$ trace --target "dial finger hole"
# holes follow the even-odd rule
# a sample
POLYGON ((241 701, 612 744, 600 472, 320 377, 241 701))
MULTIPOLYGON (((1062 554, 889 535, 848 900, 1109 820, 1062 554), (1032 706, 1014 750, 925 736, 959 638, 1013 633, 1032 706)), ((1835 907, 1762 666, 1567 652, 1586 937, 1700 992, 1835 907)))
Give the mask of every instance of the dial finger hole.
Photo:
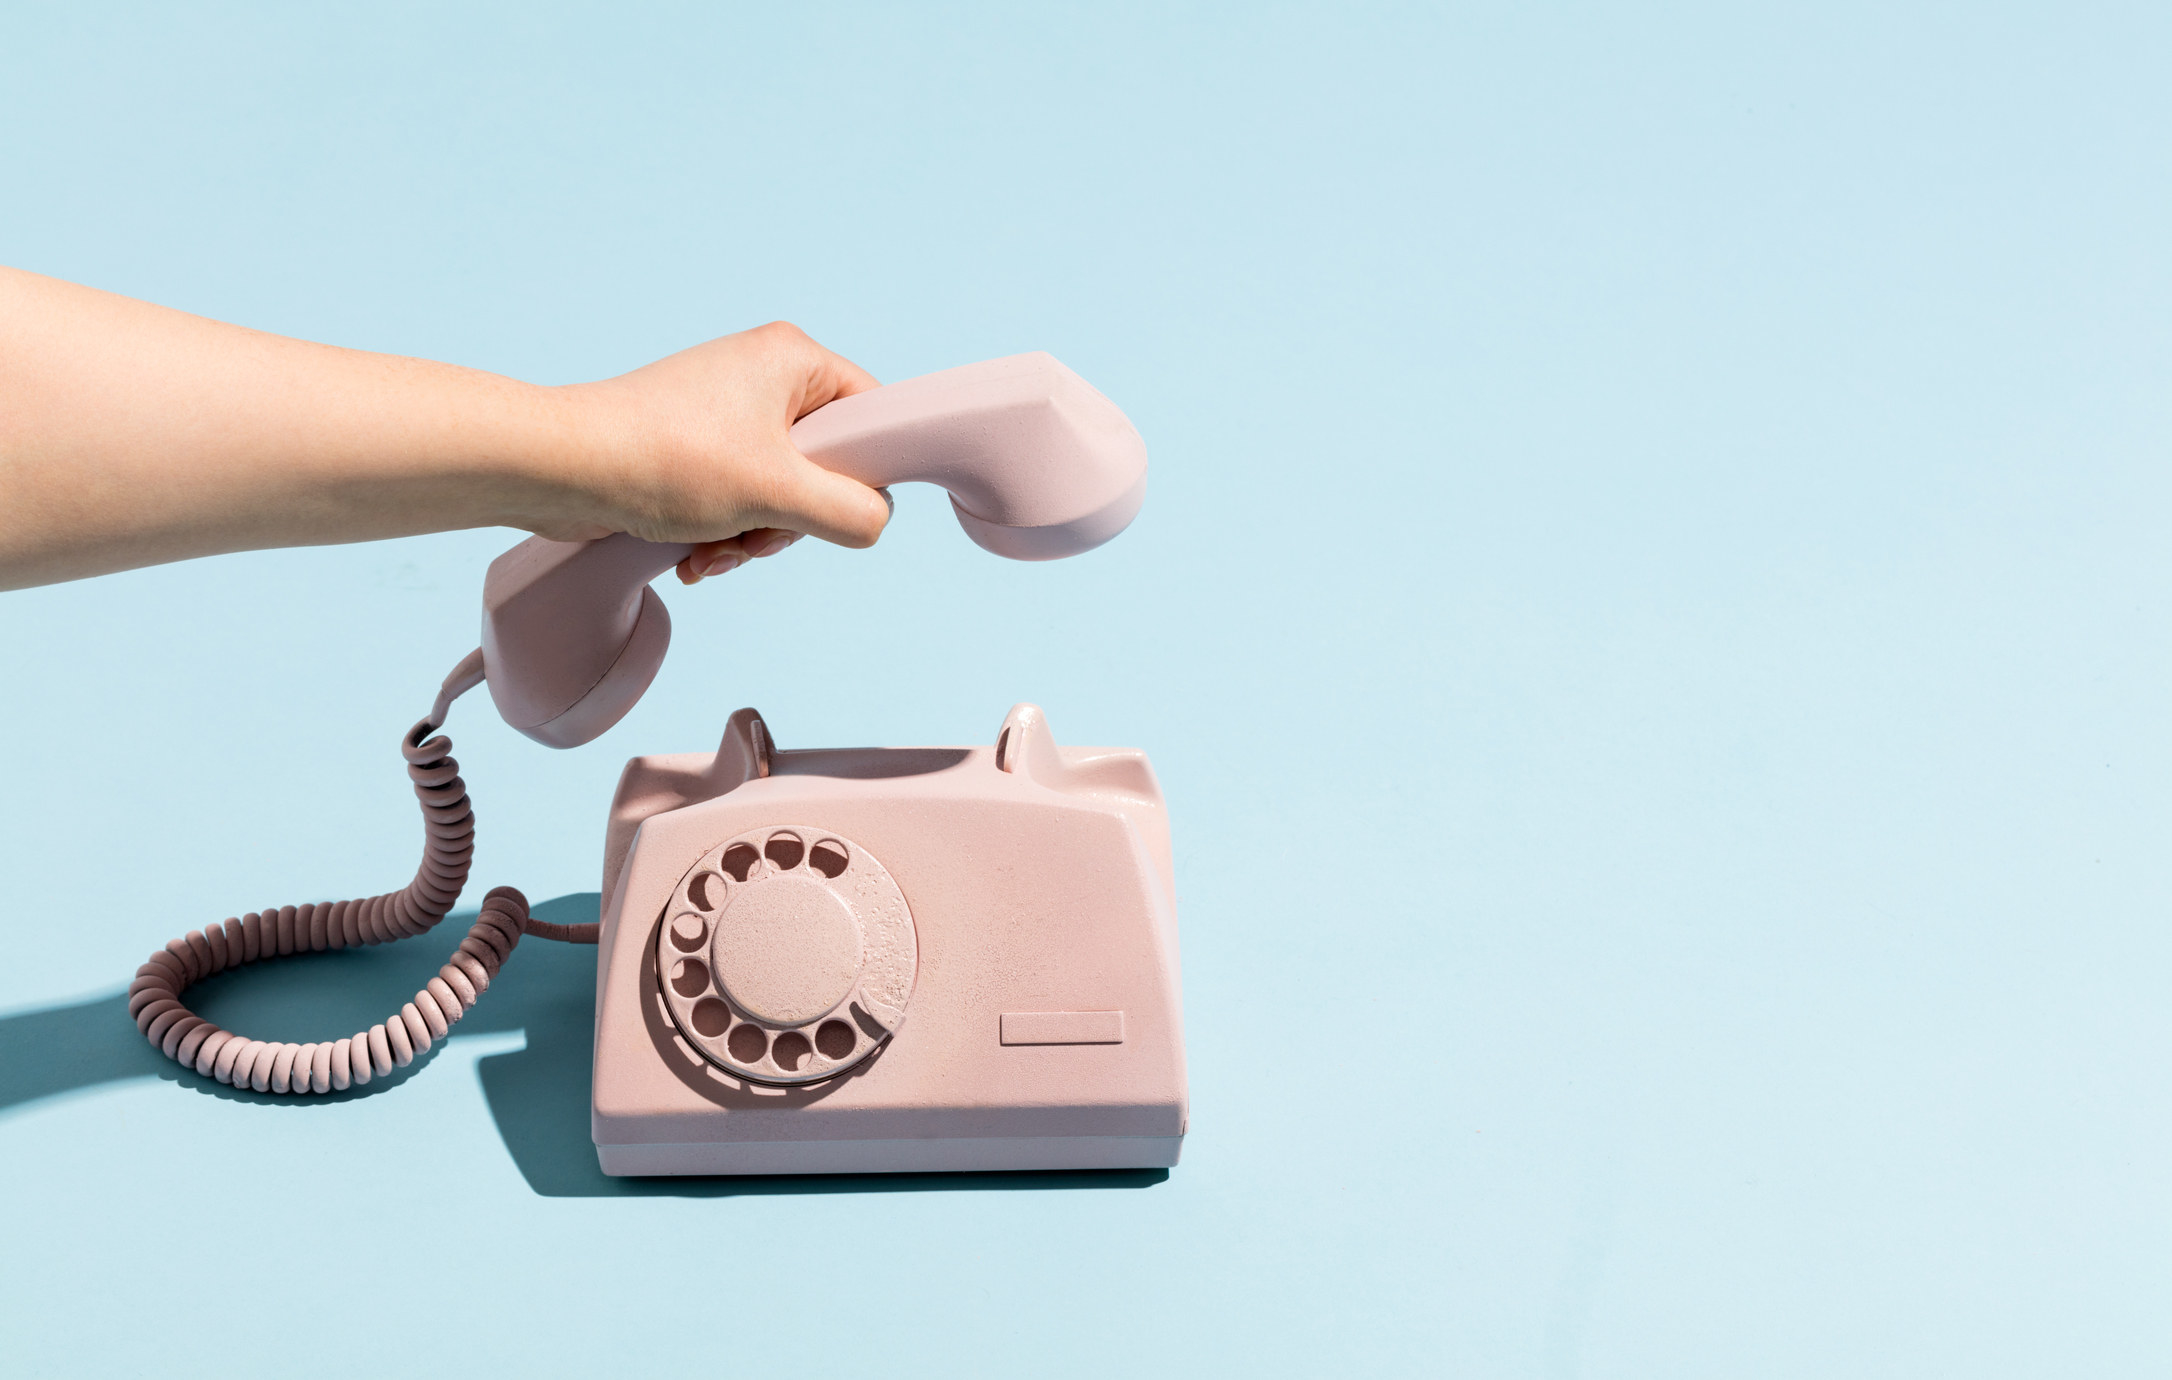
POLYGON ((674 991, 682 997, 692 998, 700 995, 709 986, 709 972, 706 966, 697 959, 679 959, 672 966, 669 980, 674 991))
POLYGON ((842 1021, 833 1019, 823 1023, 816 1032, 814 1043, 817 1050, 826 1058, 833 1060, 843 1059, 851 1053, 856 1043, 856 1036, 851 1027, 842 1021))
POLYGON ((834 879, 845 871, 849 863, 849 857, 845 846, 837 840, 822 840, 814 845, 810 852, 809 861, 812 867, 826 877, 834 879))
POLYGON ((698 1034, 712 1038, 723 1033, 730 1021, 729 1011, 725 1003, 714 997, 709 997, 696 1002, 690 1015, 691 1023, 698 1034))
POLYGON ((779 832, 768 839, 764 851, 769 860, 781 870, 789 870, 798 867, 807 850, 798 835, 788 832, 779 832))
POLYGON ((759 1062, 767 1051, 768 1042, 766 1033, 759 1026, 743 1023, 733 1029, 727 1041, 727 1048, 733 1059, 743 1064, 751 1065, 759 1062))
POLYGON ((720 864, 724 872, 737 881, 746 881, 760 860, 760 854, 751 844, 739 843, 734 845, 725 852, 720 864))
POLYGON ((681 951, 690 953, 699 949, 707 936, 707 925, 700 917, 690 914, 682 914, 672 922, 670 933, 673 945, 681 951))
POLYGON ((778 1036, 771 1049, 771 1056, 780 1067, 787 1071, 796 1071, 812 1051, 812 1046, 805 1035, 797 1031, 788 1031, 778 1036))
POLYGON ((715 910, 722 899, 723 881, 716 873, 699 872, 688 882, 687 895, 689 903, 699 910, 706 912, 715 910))

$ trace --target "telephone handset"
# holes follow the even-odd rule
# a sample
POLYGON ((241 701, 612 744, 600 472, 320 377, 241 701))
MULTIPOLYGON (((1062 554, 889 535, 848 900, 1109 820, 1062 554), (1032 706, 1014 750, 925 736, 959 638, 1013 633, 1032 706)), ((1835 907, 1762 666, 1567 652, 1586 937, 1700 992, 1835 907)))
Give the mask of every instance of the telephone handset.
MULTIPOLYGON (((554 748, 587 743, 621 719, 651 683, 669 643, 669 616, 649 584, 690 550, 620 535, 582 544, 529 539, 494 561, 486 578, 482 646, 458 664, 401 747, 425 820, 425 858, 409 887, 370 898, 251 912, 170 942, 138 968, 129 1011, 153 1046, 202 1075, 262 1093, 320 1094, 366 1084, 425 1053, 481 996, 524 935, 601 945, 592 1128, 605 1173, 646 1175, 1157 1167, 1176 1164, 1187 1121, 1169 838, 1162 796, 1141 751, 1058 747, 1036 707, 1014 707, 992 747, 779 751, 754 710, 734 713, 715 753, 633 758, 624 771, 606 831, 602 917, 593 925, 539 922, 515 888, 495 888, 440 973, 387 1020, 343 1039, 301 1045, 246 1039, 194 1015, 179 997, 201 977, 262 958, 412 937, 437 925, 462 894, 472 857, 473 812, 442 726, 454 699, 484 682, 509 725, 554 748)), ((1014 560, 1050 560, 1092 549, 1124 530, 1144 499, 1145 446, 1123 412, 1048 354, 1024 354, 910 380, 830 403, 793 427, 793 441, 811 460, 872 485, 937 482, 975 543, 1014 560)))
MULTIPOLYGON (((949 490, 960 526, 984 549, 1017 560, 1048 560, 1082 553, 1116 536, 1135 516, 1145 496, 1146 456, 1143 442, 1122 411, 1050 355, 1035 352, 924 376, 832 402, 792 427, 794 445, 817 464, 877 488, 908 481, 934 482, 949 490)), ((579 544, 532 538, 496 559, 485 578, 483 651, 486 682, 505 722, 535 740, 561 749, 586 743, 613 726, 643 694, 661 664, 671 633, 665 605, 647 585, 690 553, 688 545, 646 542, 624 534, 579 544)))

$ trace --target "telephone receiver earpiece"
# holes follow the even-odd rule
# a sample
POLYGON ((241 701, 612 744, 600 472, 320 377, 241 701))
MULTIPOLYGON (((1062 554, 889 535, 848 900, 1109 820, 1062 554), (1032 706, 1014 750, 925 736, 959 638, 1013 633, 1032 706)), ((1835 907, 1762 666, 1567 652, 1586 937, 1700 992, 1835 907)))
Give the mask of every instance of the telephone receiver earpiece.
MULTIPOLYGON (((1035 352, 934 373, 837 400, 802 419, 790 430, 793 442, 811 461, 876 488, 920 480, 948 490, 959 523, 978 546, 1014 560, 1047 560, 1076 555, 1102 544, 1127 527, 1143 503, 1147 463, 1143 440, 1121 410, 1051 355, 1035 352)), ((482 670, 505 722, 537 742, 561 748, 585 744, 610 728, 640 699, 658 671, 670 641, 670 616, 649 583, 690 554, 691 545, 647 542, 622 534, 590 542, 524 541, 490 564, 484 592, 482 670)))

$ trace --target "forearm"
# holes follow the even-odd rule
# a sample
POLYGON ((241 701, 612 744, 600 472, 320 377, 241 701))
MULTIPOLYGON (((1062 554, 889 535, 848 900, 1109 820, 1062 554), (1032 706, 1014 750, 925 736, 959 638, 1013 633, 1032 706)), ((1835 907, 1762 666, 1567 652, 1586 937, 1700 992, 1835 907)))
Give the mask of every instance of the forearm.
POLYGON ((341 349, 256 332, 22 272, 0 268, 0 588, 21 587, 220 552, 278 546, 346 542, 486 525, 542 527, 564 522, 573 503, 553 476, 604 463, 578 395, 450 365, 341 349))

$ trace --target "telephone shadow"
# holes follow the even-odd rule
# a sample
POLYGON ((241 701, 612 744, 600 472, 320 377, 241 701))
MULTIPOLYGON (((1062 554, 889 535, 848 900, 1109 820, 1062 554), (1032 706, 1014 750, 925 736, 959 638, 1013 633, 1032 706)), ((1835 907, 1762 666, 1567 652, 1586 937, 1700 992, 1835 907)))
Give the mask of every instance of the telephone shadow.
MULTIPOLYGON (((1167 1180, 1167 1170, 626 1179, 605 1176, 598 1165, 589 1125, 596 949, 532 938, 524 940, 498 980, 455 1029, 454 1036, 525 1031, 526 1048, 481 1058, 477 1066, 487 1104, 508 1153, 534 1193, 547 1197, 722 1197, 788 1194, 1144 1188, 1167 1180)), ((403 943, 299 956, 218 974, 190 988, 187 1001, 204 1018, 261 1039, 303 1041, 372 1026, 435 974, 467 920, 453 916, 429 936, 403 943)), ((406 1068, 347 1091, 300 1098, 233 1089, 164 1058, 143 1039, 128 1016, 124 992, 84 1002, 0 1016, 0 1115, 25 1103, 115 1082, 154 1077, 218 1098, 301 1114, 391 1092, 436 1060, 444 1041, 406 1068)), ((600 897, 578 892, 536 905, 536 918, 566 924, 594 921, 600 897)))

